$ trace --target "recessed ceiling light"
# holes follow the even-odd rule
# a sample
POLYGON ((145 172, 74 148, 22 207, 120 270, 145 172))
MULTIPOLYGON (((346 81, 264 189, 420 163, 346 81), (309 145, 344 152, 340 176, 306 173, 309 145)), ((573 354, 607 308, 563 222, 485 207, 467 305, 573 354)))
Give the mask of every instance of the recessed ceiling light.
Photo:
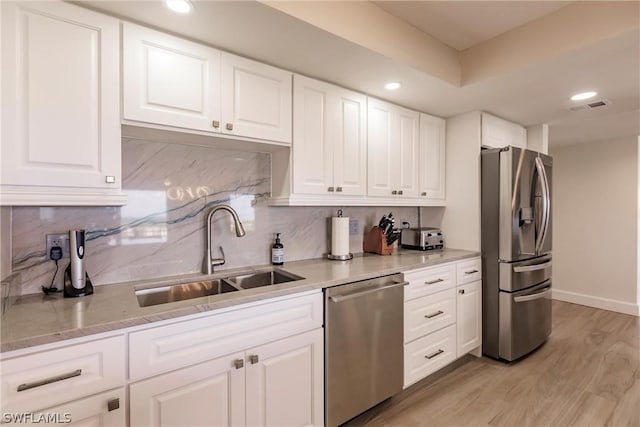
POLYGON ((390 90, 396 90, 401 87, 401 84, 398 82, 390 82, 384 85, 385 89, 390 90))
POLYGON ((584 92, 573 95, 570 99, 574 101, 577 101, 589 99, 597 95, 597 92, 593 91, 586 91, 588 92, 584 92))
POLYGON ((184 14, 190 13, 193 8, 191 2, 187 0, 164 0, 164 5, 172 11, 177 13, 184 14))

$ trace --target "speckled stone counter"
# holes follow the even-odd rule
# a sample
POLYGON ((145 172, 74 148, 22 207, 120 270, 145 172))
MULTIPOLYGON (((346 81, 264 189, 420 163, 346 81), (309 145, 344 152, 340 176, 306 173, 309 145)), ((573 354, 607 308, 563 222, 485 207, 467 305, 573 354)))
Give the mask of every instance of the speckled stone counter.
MULTIPOLYGON (((239 271, 246 272, 247 268, 222 271, 211 276, 195 274, 145 281, 96 286, 93 295, 76 299, 64 299, 60 293, 54 296, 30 295, 9 298, 3 302, 4 309, 1 321, 1 351, 6 352, 52 342, 120 329, 251 302, 294 293, 334 286, 342 284, 478 256, 478 252, 450 249, 430 252, 400 250, 389 256, 366 254, 347 261, 332 261, 324 259, 316 259, 285 263, 281 268, 306 279, 297 281, 146 307, 139 307, 135 292, 139 288, 198 281, 209 278, 226 277, 239 271)), ((258 270, 269 266, 261 266, 254 269, 258 270)))

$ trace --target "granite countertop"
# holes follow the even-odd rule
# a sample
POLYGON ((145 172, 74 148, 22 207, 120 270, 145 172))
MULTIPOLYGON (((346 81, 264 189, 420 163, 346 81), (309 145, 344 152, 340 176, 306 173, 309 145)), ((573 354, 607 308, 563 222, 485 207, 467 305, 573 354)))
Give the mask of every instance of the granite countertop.
MULTIPOLYGON (((429 252, 399 250, 389 257, 370 254, 355 257, 349 261, 332 261, 325 259, 317 259, 289 262, 280 268, 305 278, 297 281, 146 307, 139 307, 134 289, 165 284, 186 283, 217 277, 225 277, 240 271, 246 272, 248 268, 226 270, 211 276, 192 274, 160 279, 95 286, 93 295, 75 299, 63 298, 61 294, 51 295, 29 295, 10 298, 3 302, 4 308, 1 320, 1 342, 0 351, 5 352, 92 334, 101 333, 187 315, 204 312, 279 296, 334 286, 342 284, 463 259, 481 255, 477 252, 451 249, 429 252)), ((271 266, 260 266, 253 269, 258 270, 271 266)))

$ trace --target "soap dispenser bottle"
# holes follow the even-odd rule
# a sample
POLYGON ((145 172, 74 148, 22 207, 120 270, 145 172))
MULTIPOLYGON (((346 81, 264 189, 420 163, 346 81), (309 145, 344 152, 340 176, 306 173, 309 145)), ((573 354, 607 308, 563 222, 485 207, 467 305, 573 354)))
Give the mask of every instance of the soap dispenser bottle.
POLYGON ((284 261, 284 247, 280 239, 280 233, 276 233, 275 243, 272 245, 271 254, 271 260, 273 265, 283 265, 284 261))

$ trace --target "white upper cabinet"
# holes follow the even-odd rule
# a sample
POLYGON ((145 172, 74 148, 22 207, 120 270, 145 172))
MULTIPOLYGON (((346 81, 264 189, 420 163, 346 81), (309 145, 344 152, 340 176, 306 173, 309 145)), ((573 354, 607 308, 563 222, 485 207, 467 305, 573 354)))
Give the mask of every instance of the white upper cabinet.
POLYGON ((421 113, 420 118, 420 197, 432 200, 445 200, 445 163, 446 123, 444 119, 431 116, 421 113))
POLYGON ((205 131, 215 130, 215 123, 221 121, 220 106, 220 52, 205 46, 125 22, 123 28, 123 115, 125 119, 205 131))
POLYGON ((527 132, 524 127, 491 115, 486 113, 481 113, 481 132, 482 146, 493 148, 500 148, 508 146, 513 146, 523 148, 527 148, 527 132))
POLYGON ((368 195, 395 198, 414 198, 418 197, 419 141, 419 113, 402 107, 372 98, 368 98, 368 195))
POLYGON ((293 194, 302 194, 326 195, 332 197, 343 195, 352 196, 363 196, 366 191, 366 96, 319 81, 297 75, 294 79, 294 136, 292 150, 293 194))
POLYGON ((8 205, 123 205, 127 199, 121 192, 121 161, 119 51, 119 25, 117 20, 67 3, 57 2, 2 3, 2 127, 0 204, 8 205))
POLYGON ((270 66, 244 58, 229 54, 222 53, 222 120, 224 124, 222 131, 230 134, 287 143, 291 143, 292 113, 292 73, 270 66))
POLYGON ((124 80, 123 119, 134 121, 198 131, 221 133, 282 143, 291 143, 292 87, 292 73, 160 32, 128 23, 123 23, 123 72, 124 80))

